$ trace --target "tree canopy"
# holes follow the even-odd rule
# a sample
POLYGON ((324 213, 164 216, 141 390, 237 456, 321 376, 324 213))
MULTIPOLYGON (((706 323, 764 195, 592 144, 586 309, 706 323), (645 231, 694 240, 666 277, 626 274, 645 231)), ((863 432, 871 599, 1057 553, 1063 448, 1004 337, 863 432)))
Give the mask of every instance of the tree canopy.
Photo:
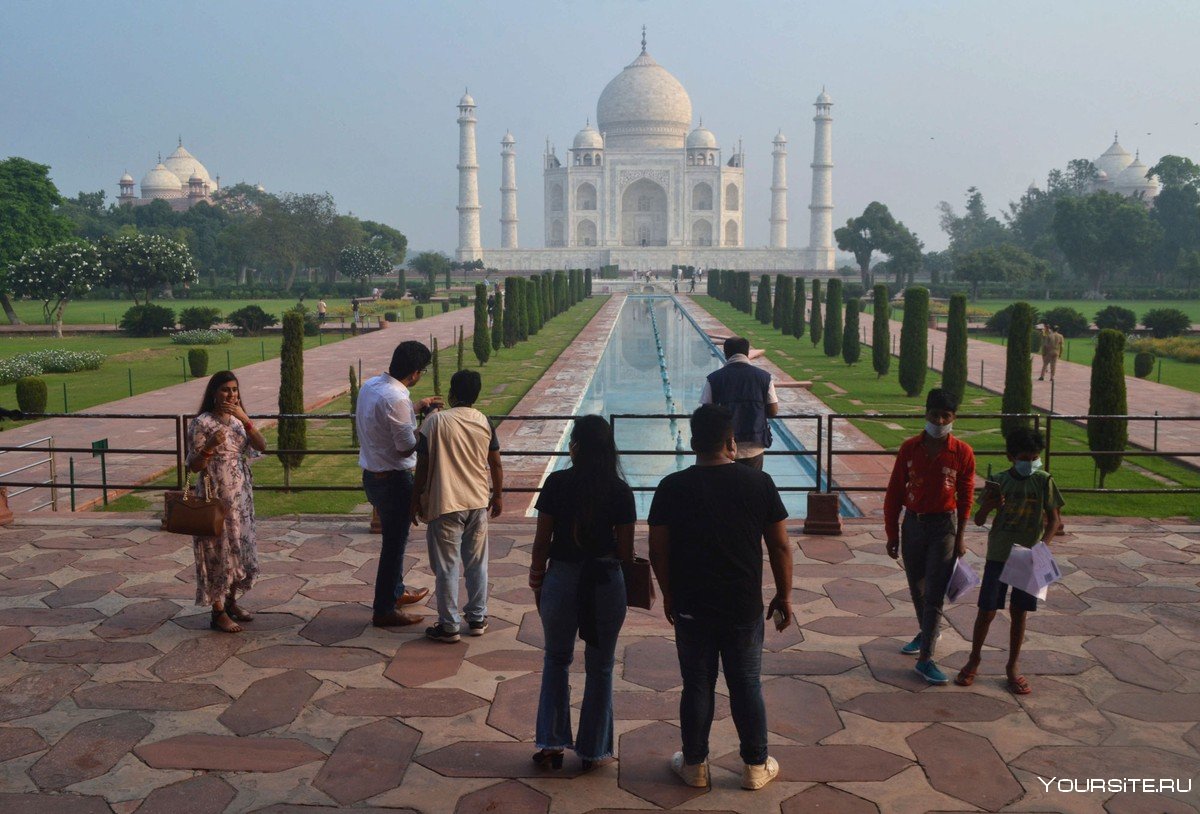
POLYGON ((1145 206, 1139 201, 1108 192, 1098 192, 1084 197, 1065 197, 1056 202, 1053 229, 1057 244, 1074 270, 1087 278, 1094 292, 1098 294, 1104 283, 1136 262, 1145 258, 1162 231, 1150 218, 1145 206))
POLYGON ((19 260, 30 250, 48 246, 66 239, 72 234, 72 223, 55 209, 63 200, 49 175, 50 167, 17 156, 0 161, 0 302, 11 323, 20 323, 11 306, 3 272, 19 260))

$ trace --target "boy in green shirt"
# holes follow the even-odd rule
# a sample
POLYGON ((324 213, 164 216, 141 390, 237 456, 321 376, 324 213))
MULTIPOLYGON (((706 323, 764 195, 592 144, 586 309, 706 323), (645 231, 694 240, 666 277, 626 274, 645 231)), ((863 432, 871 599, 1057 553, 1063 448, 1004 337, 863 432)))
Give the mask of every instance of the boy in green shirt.
MULTIPOLYGON (((999 580, 1014 544, 1030 548, 1040 541, 1049 544, 1060 525, 1060 508, 1065 502, 1049 473, 1041 470, 1040 454, 1045 445, 1041 433, 1023 426, 1010 432, 1006 439, 1006 451, 1012 467, 998 475, 985 489, 975 516, 975 524, 983 526, 994 509, 997 513, 989 533, 986 561, 978 602, 979 609, 973 632, 972 650, 966 663, 955 679, 957 686, 970 686, 975 679, 981 660, 984 643, 997 610, 1003 609, 1009 586, 999 580)), ((1026 614, 1037 609, 1037 597, 1013 587, 1010 610, 1011 620, 1009 656, 1006 668, 1008 690, 1017 696, 1031 692, 1028 680, 1016 668, 1025 632, 1026 614)))

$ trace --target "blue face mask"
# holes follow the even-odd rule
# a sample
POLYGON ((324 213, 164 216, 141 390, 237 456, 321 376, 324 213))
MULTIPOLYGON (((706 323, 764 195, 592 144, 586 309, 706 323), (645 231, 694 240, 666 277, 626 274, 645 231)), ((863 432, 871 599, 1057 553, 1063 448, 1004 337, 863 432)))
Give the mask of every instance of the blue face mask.
POLYGON ((1017 474, 1023 477, 1029 477, 1032 473, 1041 469, 1042 465, 1040 458, 1032 461, 1026 461, 1022 460, 1014 461, 1013 467, 1017 474))

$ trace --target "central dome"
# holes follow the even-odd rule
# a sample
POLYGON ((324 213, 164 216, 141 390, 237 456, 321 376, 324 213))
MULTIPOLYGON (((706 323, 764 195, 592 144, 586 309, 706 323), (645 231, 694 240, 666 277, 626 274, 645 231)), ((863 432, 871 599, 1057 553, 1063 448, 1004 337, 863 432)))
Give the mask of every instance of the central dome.
POLYGON ((683 148, 692 117, 691 100, 680 82, 644 51, 604 88, 597 105, 597 128, 604 135, 605 147, 619 149, 644 149, 683 148))

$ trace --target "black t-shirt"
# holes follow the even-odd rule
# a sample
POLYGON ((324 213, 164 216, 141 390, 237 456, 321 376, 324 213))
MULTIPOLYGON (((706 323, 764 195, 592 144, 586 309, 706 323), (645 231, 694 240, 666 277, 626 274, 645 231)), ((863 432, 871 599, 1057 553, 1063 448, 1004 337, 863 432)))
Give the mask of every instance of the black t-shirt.
POLYGON ((670 579, 674 613, 744 624, 762 617, 763 535, 768 526, 787 518, 787 512, 771 476, 738 463, 712 466, 693 466, 665 477, 656 489, 648 519, 649 526, 668 526, 670 544, 670 579))
POLYGON ((554 524, 549 556, 551 560, 579 562, 589 558, 616 556, 615 526, 636 523, 636 507, 632 489, 623 481, 615 477, 607 489, 607 500, 598 506, 590 528, 584 532, 583 539, 577 541, 575 531, 576 515, 581 503, 581 491, 587 487, 571 468, 550 473, 544 484, 535 505, 537 510, 554 518, 554 524))

